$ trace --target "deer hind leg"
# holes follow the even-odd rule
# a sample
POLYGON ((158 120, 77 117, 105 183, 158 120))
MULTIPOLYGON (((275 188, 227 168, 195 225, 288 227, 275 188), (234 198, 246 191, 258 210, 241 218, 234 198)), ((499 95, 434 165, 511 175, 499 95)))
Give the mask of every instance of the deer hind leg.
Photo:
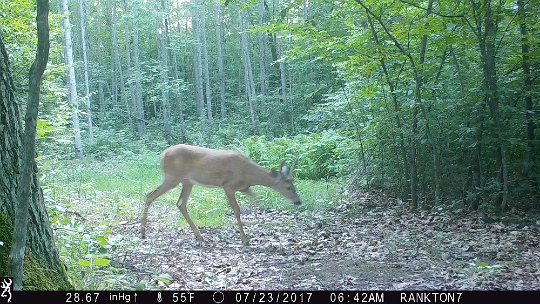
POLYGON ((154 190, 147 194, 145 200, 145 204, 141 219, 140 233, 142 238, 146 238, 146 228, 148 213, 148 211, 153 201, 166 192, 170 190, 178 185, 180 181, 174 178, 167 176, 165 176, 164 180, 161 185, 154 190))
POLYGON ((180 196, 177 202, 177 206, 184 217, 190 226, 198 242, 202 242, 203 240, 202 236, 199 230, 190 217, 187 211, 187 203, 192 190, 193 184, 186 180, 183 182, 182 191, 180 196))
POLYGON ((244 232, 243 228, 243 224, 240 217, 240 208, 237 202, 234 191, 228 190, 226 188, 225 192, 228 200, 234 212, 239 227, 241 239, 243 244, 246 245, 250 242, 249 241, 244 232))

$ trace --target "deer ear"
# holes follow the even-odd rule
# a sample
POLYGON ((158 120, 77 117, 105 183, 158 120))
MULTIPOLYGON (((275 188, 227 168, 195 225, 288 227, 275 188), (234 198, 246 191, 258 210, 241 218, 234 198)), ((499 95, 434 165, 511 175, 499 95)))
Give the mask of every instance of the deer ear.
POLYGON ((281 173, 283 176, 287 176, 289 172, 289 168, 286 166, 282 166, 281 169, 281 173))

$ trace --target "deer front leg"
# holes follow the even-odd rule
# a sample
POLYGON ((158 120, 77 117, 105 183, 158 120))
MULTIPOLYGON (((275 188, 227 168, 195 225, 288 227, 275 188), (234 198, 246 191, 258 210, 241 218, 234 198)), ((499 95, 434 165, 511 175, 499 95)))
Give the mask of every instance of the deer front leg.
POLYGON ((184 217, 190 226, 196 238, 199 242, 202 242, 203 240, 202 236, 199 230, 190 217, 187 211, 187 204, 193 185, 192 183, 188 181, 184 181, 183 184, 181 193, 179 198, 177 202, 177 206, 184 217))
POLYGON ((248 245, 249 241, 244 232, 243 228, 243 224, 240 217, 240 208, 235 197, 235 191, 233 191, 229 189, 225 189, 225 192, 228 200, 234 212, 237 222, 239 226, 240 234, 243 245, 248 245))
POLYGON ((141 219, 140 233, 142 238, 146 238, 146 228, 148 213, 150 207, 153 201, 166 192, 178 185, 179 181, 169 177, 165 177, 165 178, 162 184, 154 190, 147 194, 145 198, 145 204, 141 219))

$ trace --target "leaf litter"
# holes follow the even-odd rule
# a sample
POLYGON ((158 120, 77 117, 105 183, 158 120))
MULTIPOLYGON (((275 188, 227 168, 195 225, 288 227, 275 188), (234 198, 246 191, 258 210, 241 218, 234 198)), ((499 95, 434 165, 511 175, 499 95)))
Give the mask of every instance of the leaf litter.
MULTIPOLYGON (((159 215, 172 218, 165 220, 150 217, 147 238, 139 240, 134 247, 119 248, 114 252, 115 260, 136 272, 140 280, 150 281, 160 288, 190 290, 214 289, 255 290, 390 290, 540 290, 540 227, 538 222, 508 223, 501 221, 486 221, 483 215, 472 213, 459 215, 424 211, 410 212, 397 201, 376 192, 349 192, 350 200, 342 203, 332 211, 303 213, 279 210, 261 210, 253 207, 243 211, 242 218, 251 244, 242 246, 234 217, 230 211, 230 224, 222 227, 200 227, 205 241, 198 245, 189 227, 178 228, 164 225, 182 215, 176 210, 159 215), (168 279, 159 279, 160 275, 168 279)), ((114 233, 135 236, 139 223, 118 226, 114 233)))

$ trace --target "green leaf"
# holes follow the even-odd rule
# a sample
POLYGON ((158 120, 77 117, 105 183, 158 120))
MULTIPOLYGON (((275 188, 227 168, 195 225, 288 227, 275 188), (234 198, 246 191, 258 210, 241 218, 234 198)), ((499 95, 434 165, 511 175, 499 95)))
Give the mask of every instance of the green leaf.
POLYGON ((83 259, 79 259, 78 264, 81 266, 85 267, 89 267, 91 266, 91 262, 89 260, 83 259))
POLYGON ((110 264, 110 260, 101 258, 96 258, 94 261, 94 265, 99 266, 108 266, 110 264))
POLYGON ((106 238, 104 236, 100 235, 99 236, 95 236, 96 241, 102 246, 104 246, 108 244, 108 242, 106 238))
POLYGON ((172 276, 170 274, 164 273, 163 274, 159 274, 157 277, 158 280, 166 284, 169 284, 172 280, 172 276))
POLYGON ((50 123, 44 120, 39 119, 37 122, 36 127, 36 134, 38 138, 42 138, 44 137, 49 133, 53 131, 54 131, 55 127, 50 123))

